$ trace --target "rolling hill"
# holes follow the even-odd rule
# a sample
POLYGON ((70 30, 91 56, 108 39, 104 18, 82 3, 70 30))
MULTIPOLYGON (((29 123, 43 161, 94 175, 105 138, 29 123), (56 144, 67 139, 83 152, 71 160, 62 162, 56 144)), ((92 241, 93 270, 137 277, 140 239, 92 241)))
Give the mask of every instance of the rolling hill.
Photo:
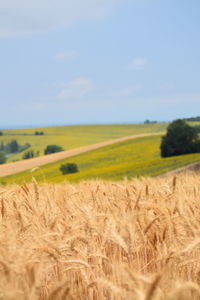
MULTIPOLYGON (((62 146, 64 150, 68 150, 80 147, 98 143, 121 137, 138 134, 147 133, 160 132, 165 131, 168 123, 159 123, 155 124, 139 124, 105 125, 85 125, 63 126, 43 128, 29 129, 3 130, 5 135, 0 136, 0 144, 2 142, 7 143, 14 139, 21 145, 28 143, 32 146, 27 150, 34 150, 35 152, 39 151, 40 156, 44 155, 44 150, 46 146, 52 144, 56 144, 62 146), (43 131, 45 135, 41 135, 36 136, 34 131, 43 131)), ((13 155, 8 158, 8 162, 10 162, 22 159, 23 152, 13 155)))
POLYGON ((33 172, 28 171, 2 178, 1 181, 8 184, 13 183, 21 183, 31 181, 33 177, 39 182, 53 182, 51 183, 67 181, 76 182, 81 180, 98 178, 112 180, 121 180, 125 177, 129 179, 133 177, 150 176, 156 176, 183 166, 200 161, 200 154, 189 154, 180 156, 165 158, 161 158, 159 149, 161 136, 150 136, 148 137, 142 137, 117 143, 68 158, 43 166, 33 172), (80 172, 74 174, 62 175, 59 169, 61 164, 71 162, 78 164, 80 172))

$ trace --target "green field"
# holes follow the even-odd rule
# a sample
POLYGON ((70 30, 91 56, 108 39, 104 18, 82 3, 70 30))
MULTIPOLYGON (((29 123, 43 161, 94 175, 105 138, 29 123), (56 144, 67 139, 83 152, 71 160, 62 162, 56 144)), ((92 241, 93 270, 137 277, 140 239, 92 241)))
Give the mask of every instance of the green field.
MULTIPOLYGON (((5 134, 4 136, 0 136, 0 144, 3 140, 4 144, 9 142, 14 139, 16 139, 20 145, 28 143, 32 145, 28 150, 40 151, 40 155, 42 156, 44 152, 45 146, 52 144, 56 144, 62 146, 66 150, 88 145, 97 143, 108 140, 125 136, 143 133, 160 132, 165 131, 168 124, 166 123, 160 123, 156 124, 138 124, 116 125, 80 125, 72 126, 52 127, 46 128, 11 130, 2 130, 5 134), (43 136, 35 136, 34 133, 36 131, 42 131, 46 134, 43 136)), ((23 152, 17 154, 13 155, 8 158, 8 163, 16 160, 22 160, 23 152)))
POLYGON ((41 167, 39 170, 32 173, 29 171, 24 172, 3 178, 1 181, 5 183, 21 183, 31 181, 34 176, 38 182, 51 182, 55 183, 67 180, 74 182, 87 179, 95 178, 99 178, 113 180, 121 180, 125 177, 129 179, 133 177, 148 176, 155 176, 177 168, 200 160, 200 154, 191 154, 168 158, 161 158, 159 149, 161 137, 159 136, 139 138, 115 144, 95 150, 70 158, 66 159, 41 167), (80 172, 75 174, 66 175, 62 175, 59 170, 60 164, 69 162, 72 162, 78 165, 80 172))

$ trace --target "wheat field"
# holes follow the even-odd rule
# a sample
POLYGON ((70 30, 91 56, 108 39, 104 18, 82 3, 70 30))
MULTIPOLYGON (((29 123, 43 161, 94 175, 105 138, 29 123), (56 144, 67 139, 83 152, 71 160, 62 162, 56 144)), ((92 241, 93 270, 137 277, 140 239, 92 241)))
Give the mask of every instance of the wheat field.
POLYGON ((38 185, 35 180, 30 184, 21 186, 13 185, 0 188, 0 299, 16 299, 20 300, 33 299, 47 300, 60 299, 71 299, 148 300, 152 299, 161 300, 176 300, 200 299, 200 175, 193 173, 186 173, 181 175, 158 178, 144 178, 140 180, 124 181, 117 183, 102 181, 87 181, 72 185, 68 183, 58 185, 48 184, 38 185))

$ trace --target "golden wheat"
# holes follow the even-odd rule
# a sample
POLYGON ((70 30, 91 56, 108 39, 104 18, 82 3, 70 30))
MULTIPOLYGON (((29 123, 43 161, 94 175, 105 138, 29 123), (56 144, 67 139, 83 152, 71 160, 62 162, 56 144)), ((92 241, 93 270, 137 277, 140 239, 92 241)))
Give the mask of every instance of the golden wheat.
POLYGON ((39 300, 53 299, 130 300, 200 299, 200 202, 200 176, 192 173, 160 178, 126 181, 115 183, 100 181, 87 181, 74 185, 69 184, 55 185, 38 185, 35 180, 30 185, 1 187, 0 192, 0 299, 39 300))

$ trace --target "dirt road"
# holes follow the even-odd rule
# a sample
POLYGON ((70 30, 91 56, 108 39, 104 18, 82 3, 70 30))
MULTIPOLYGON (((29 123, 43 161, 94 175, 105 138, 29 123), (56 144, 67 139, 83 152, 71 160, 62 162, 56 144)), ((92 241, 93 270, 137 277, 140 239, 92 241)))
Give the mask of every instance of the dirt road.
POLYGON ((176 175, 190 171, 191 172, 200 173, 200 162, 195 162, 197 163, 192 163, 187 165, 173 170, 157 176, 155 177, 167 177, 172 175, 176 175))
POLYGON ((35 168, 49 163, 55 162, 62 159, 70 157, 103 147, 106 146, 132 139, 151 136, 160 135, 165 134, 162 132, 158 132, 160 133, 151 133, 134 135, 110 140, 99 143, 86 146, 61 152, 48 155, 30 159, 26 160, 19 161, 11 163, 0 165, 0 177, 3 177, 17 173, 27 170, 35 168))

